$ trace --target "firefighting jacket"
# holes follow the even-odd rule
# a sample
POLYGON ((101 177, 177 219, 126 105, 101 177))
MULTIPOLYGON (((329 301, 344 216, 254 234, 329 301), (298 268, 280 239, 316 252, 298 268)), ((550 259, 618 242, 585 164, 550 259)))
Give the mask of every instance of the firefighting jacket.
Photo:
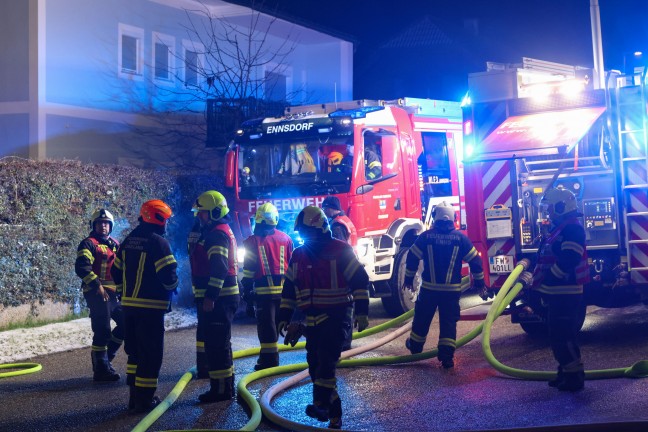
POLYGON ((423 261, 422 288, 433 291, 452 291, 457 292, 461 291, 461 274, 462 262, 468 262, 473 280, 484 280, 484 275, 481 260, 475 248, 466 235, 459 231, 452 229, 444 229, 436 226, 424 232, 419 236, 410 249, 406 261, 406 270, 404 282, 407 285, 412 284, 420 262, 423 261))
POLYGON ((369 149, 365 149, 365 155, 364 153, 365 161, 365 175, 368 180, 373 180, 381 177, 382 173, 382 165, 379 157, 377 153, 369 149))
POLYGON ((354 247, 357 243, 357 232, 353 223, 343 212, 341 212, 330 220, 332 234, 334 238, 344 241, 354 247))
POLYGON ((581 294, 583 290, 583 285, 589 281, 589 269, 585 244, 585 231, 577 217, 573 215, 564 219, 562 223, 553 229, 539 246, 536 266, 534 270, 534 288, 538 291, 545 294, 581 294))
POLYGON ((126 308, 139 308, 166 311, 170 311, 171 298, 178 284, 176 261, 171 251, 169 243, 161 234, 159 226, 141 222, 128 236, 123 242, 118 251, 112 271, 112 275, 119 289, 122 293, 122 305, 126 308))
POLYGON ((75 263, 75 272, 82 280, 82 289, 84 293, 93 290, 97 290, 100 284, 106 289, 113 291, 117 290, 111 274, 111 269, 115 260, 115 254, 119 247, 119 243, 111 237, 102 238, 93 231, 90 235, 79 244, 77 251, 77 257, 75 263))
POLYGON ((207 298, 214 299, 238 296, 239 292, 237 279, 238 267, 236 254, 237 250, 236 240, 232 231, 227 223, 216 221, 217 222, 200 230, 200 236, 190 235, 189 240, 189 253, 192 275, 192 283, 195 299, 207 298))
POLYGON ((333 309, 346 308, 354 303, 356 316, 368 315, 369 295, 367 286, 369 281, 368 275, 349 245, 341 241, 331 238, 308 245, 304 245, 295 249, 291 258, 282 294, 279 315, 277 322, 285 321, 289 322, 296 307, 306 313, 307 325, 311 326, 319 324, 328 318, 327 310, 333 309))
POLYGON ((286 273, 288 269, 289 261, 293 251, 293 244, 291 238, 281 231, 275 229, 266 235, 252 235, 244 241, 245 254, 242 283, 246 290, 254 287, 255 295, 266 295, 276 298, 280 298, 286 273))

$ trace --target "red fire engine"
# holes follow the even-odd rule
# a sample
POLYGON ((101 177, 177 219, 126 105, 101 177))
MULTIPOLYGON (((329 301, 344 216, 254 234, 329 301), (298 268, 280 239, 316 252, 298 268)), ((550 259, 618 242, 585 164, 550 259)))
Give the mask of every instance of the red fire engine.
MULTIPOLYGON (((584 292, 587 303, 604 307, 616 307, 648 299, 648 209, 647 92, 645 72, 639 76, 626 76, 615 73, 608 74, 606 89, 589 89, 586 70, 526 58, 523 66, 493 67, 487 72, 470 75, 472 103, 464 108, 464 159, 467 225, 468 234, 483 258, 487 285, 497 290, 520 258, 534 256, 540 240, 549 227, 549 221, 539 206, 540 198, 549 187, 561 187, 571 190, 576 196, 586 233, 591 279, 584 292)), ((527 333, 545 332, 543 306, 522 298, 511 310, 513 322, 519 322, 527 333)))
POLYGON ((286 108, 284 117, 249 120, 242 124, 226 156, 225 183, 234 196, 234 230, 241 239, 250 235, 252 222, 257 207, 266 202, 272 202, 280 212, 280 228, 291 234, 294 219, 302 208, 308 205, 319 206, 327 195, 339 197, 343 209, 357 228, 358 240, 354 247, 374 286, 376 297, 381 297, 387 311, 395 315, 411 309, 417 295, 401 290, 407 252, 418 234, 429 224, 433 206, 444 200, 459 207, 459 198, 462 188, 458 149, 462 148, 462 120, 460 103, 406 98, 391 102, 363 100, 286 108), (377 158, 381 166, 366 162, 377 158))

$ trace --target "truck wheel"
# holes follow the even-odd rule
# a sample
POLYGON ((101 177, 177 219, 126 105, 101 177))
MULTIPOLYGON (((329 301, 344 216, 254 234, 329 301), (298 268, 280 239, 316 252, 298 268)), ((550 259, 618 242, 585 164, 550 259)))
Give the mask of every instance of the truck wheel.
POLYGON ((419 292, 421 284, 421 276, 423 269, 423 265, 421 261, 413 282, 415 289, 413 293, 408 290, 402 289, 404 281, 406 268, 406 258, 410 247, 402 247, 396 255, 394 261, 394 270, 391 278, 389 282, 391 289, 391 296, 381 298, 384 307, 388 314, 395 317, 403 314, 413 308, 419 292))

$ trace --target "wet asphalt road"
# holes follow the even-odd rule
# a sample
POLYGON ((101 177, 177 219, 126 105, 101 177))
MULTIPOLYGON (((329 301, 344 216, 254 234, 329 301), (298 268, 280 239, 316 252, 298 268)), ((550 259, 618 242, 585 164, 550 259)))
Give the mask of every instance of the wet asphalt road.
MULTIPOLYGON (((545 382, 526 381, 505 377, 494 370, 483 357, 480 341, 476 340, 457 350, 454 374, 442 370, 435 359, 400 365, 338 369, 338 387, 344 406, 344 429, 380 431, 444 431, 508 429, 545 426, 548 431, 560 425, 591 424, 586 430, 628 431, 619 425, 596 430, 595 423, 631 421, 648 421, 646 395, 648 380, 624 378, 588 381, 584 390, 577 393, 564 393, 548 387, 545 382)), ((35 358, 44 368, 40 373, 0 380, 0 431, 130 431, 143 416, 128 415, 125 408, 128 392, 123 380, 113 384, 92 383, 88 348, 35 358)), ((587 369, 601 369, 627 366, 640 359, 648 359, 648 309, 642 305, 622 309, 608 310, 590 307, 581 338, 583 357, 587 369)), ((153 426, 151 430, 189 429, 238 429, 247 423, 248 416, 244 407, 235 401, 208 405, 197 405, 197 396, 208 388, 208 383, 202 380, 189 384, 177 402, 153 426)), ((503 316, 494 324, 492 346, 494 354, 502 363, 519 368, 537 370, 555 370, 555 365, 546 341, 530 338, 503 316)), ((194 328, 166 333, 166 348, 158 395, 165 396, 184 372, 194 365, 194 328)), ((307 417, 302 411, 311 397, 311 385, 305 382, 274 399, 274 407, 278 413, 294 421, 315 426, 326 426, 307 417)), ((255 325, 251 319, 235 320, 233 344, 235 350, 257 345, 255 325)), ((402 337, 364 356, 407 355, 402 337)), ((249 388, 256 397, 283 377, 279 377, 252 383, 249 388)), ((252 370, 255 357, 235 361, 235 370, 238 378, 252 370)), ((378 300, 372 300, 372 325, 388 320, 378 300)), ((282 364, 305 361, 304 352, 282 353, 282 364)), ((435 318, 426 348, 433 347, 438 336, 438 324, 435 318)), ((475 326, 476 321, 461 321, 459 325, 459 338, 475 326)), ((125 370, 125 355, 121 351, 113 364, 121 373, 125 370)), ((482 302, 473 295, 462 299, 464 307, 482 302)), ((264 420, 258 431, 282 430, 264 420)), ((648 430, 647 424, 631 430, 648 430)))

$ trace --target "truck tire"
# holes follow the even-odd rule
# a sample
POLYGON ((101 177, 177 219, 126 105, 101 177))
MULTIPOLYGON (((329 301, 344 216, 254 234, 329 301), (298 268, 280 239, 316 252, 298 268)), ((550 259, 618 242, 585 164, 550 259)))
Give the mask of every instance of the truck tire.
POLYGON ((394 269, 389 284, 391 288, 391 296, 381 298, 384 307, 388 314, 394 317, 399 316, 413 308, 421 286, 421 276, 423 269, 423 265, 421 261, 414 279, 414 284, 415 290, 413 293, 408 290, 402 290, 404 281, 406 268, 406 258, 410 247, 402 247, 397 253, 394 259, 394 269))
MULTIPOLYGON (((519 323, 525 333, 532 337, 548 337, 548 327, 546 321, 541 322, 537 322, 519 323)), ((578 317, 576 322, 576 326, 580 332, 585 320, 586 316, 587 308, 585 304, 583 303, 580 308, 578 317)))

